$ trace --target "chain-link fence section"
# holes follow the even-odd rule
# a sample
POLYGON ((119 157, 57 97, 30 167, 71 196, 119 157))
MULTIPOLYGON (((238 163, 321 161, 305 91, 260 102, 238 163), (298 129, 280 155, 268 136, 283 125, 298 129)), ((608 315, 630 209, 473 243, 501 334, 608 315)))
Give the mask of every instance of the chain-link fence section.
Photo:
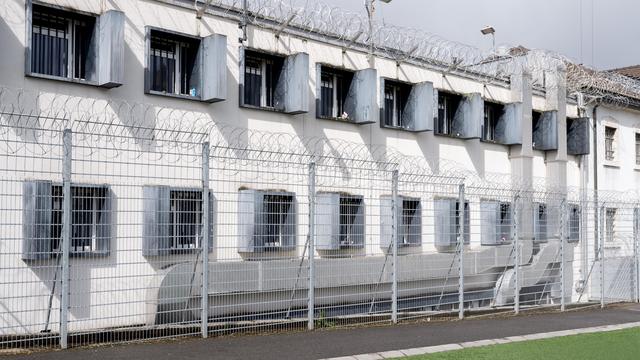
POLYGON ((638 300, 638 262, 639 205, 632 196, 600 192, 597 198, 584 192, 536 186, 468 177, 443 162, 436 167, 424 159, 407 158, 392 150, 324 139, 300 139, 290 135, 205 128, 205 134, 186 134, 177 128, 128 128, 124 125, 98 126, 83 118, 75 121, 6 112, 2 114, 1 171, 2 216, 0 220, 0 347, 70 347, 88 344, 191 335, 201 336, 282 329, 317 328, 426 319, 458 318, 490 311, 516 312, 550 305, 564 311, 568 306, 638 300))

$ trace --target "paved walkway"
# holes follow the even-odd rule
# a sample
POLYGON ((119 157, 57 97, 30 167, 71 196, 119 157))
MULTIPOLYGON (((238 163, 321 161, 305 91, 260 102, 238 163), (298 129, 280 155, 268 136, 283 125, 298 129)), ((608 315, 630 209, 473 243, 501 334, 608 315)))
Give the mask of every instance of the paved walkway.
POLYGON ((280 334, 225 337, 205 339, 190 339, 160 343, 135 344, 107 346, 88 349, 75 349, 27 355, 2 357, 2 359, 59 359, 72 360, 111 359, 134 360, 218 359, 247 360, 318 359, 440 345, 509 337, 540 333, 636 322, 640 321, 640 305, 628 305, 608 308, 603 310, 595 309, 556 313, 529 315, 505 318, 481 319, 470 319, 463 321, 409 324, 404 325, 289 333, 280 334))

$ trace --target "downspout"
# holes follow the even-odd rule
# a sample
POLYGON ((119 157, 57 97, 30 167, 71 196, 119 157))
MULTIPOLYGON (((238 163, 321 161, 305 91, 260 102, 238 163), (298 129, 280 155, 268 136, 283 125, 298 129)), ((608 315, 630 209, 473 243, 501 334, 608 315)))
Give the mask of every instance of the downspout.
MULTIPOLYGON (((596 104, 593 108, 592 112, 593 126, 593 162, 594 184, 594 193, 595 213, 596 215, 599 208, 598 199, 598 147, 597 124, 597 110, 600 105, 596 104)), ((597 235, 599 230, 599 226, 598 217, 594 215, 594 228, 595 232, 594 241, 594 249, 595 259, 599 259, 599 239, 597 235)))

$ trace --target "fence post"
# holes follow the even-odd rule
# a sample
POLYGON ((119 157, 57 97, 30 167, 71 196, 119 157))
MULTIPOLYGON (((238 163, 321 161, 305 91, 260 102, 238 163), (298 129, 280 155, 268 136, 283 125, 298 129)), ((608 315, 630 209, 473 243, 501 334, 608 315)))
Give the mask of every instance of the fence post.
POLYGON ((210 225, 211 221, 210 216, 210 212, 209 169, 210 146, 209 142, 204 142, 202 148, 202 217, 203 231, 201 249, 202 247, 202 262, 201 269, 202 273, 201 308, 201 329, 202 337, 205 338, 208 336, 208 303, 209 273, 208 269, 209 257, 210 225))
POLYGON ((512 212, 513 226, 514 256, 514 311, 515 315, 518 315, 520 310, 520 301, 519 294, 520 290, 519 273, 520 253, 519 240, 520 236, 519 231, 519 197, 516 193, 513 200, 512 212))
POLYGON ((398 179, 399 175, 398 170, 394 170, 392 174, 392 210, 393 223, 392 236, 392 305, 391 303, 392 311, 392 322, 397 324, 398 300, 398 281, 397 276, 398 270, 397 261, 398 241, 399 227, 401 223, 398 215, 399 213, 398 208, 399 204, 398 185, 398 179))
POLYGON ((458 302, 459 312, 458 316, 460 320, 464 319, 464 258, 463 260, 464 252, 465 226, 465 185, 460 183, 459 188, 458 225, 458 233, 459 233, 457 246, 458 256, 458 272, 459 280, 458 284, 459 288, 458 295, 458 302))
POLYGON ((560 218, 560 272, 561 294, 561 311, 564 312, 566 304, 565 303, 565 283, 566 279, 565 272, 565 238, 567 234, 565 230, 566 226, 566 215, 567 209, 566 198, 563 198, 561 202, 560 211, 561 211, 560 218))
POLYGON ((309 222, 309 226, 308 233, 309 233, 308 250, 309 257, 308 264, 308 329, 313 331, 314 327, 315 299, 314 289, 315 285, 315 266, 314 262, 315 254, 315 196, 316 192, 315 187, 316 164, 312 161, 309 165, 308 174, 309 178, 308 183, 309 222))
POLYGON ((634 210, 633 220, 634 228, 633 232, 634 244, 634 251, 635 269, 636 291, 635 298, 636 302, 640 302, 640 245, 639 241, 640 223, 640 208, 636 207, 634 210))
POLYGON ((62 235, 61 284, 60 325, 60 347, 65 350, 68 346, 68 316, 70 292, 70 269, 69 261, 72 225, 71 219, 72 203, 71 192, 72 154, 72 129, 65 129, 63 132, 63 161, 62 165, 63 189, 63 206, 62 235))
POLYGON ((600 224, 599 229, 599 242, 600 264, 600 288, 601 286, 600 292, 601 308, 605 308, 605 252, 604 248, 605 234, 605 217, 606 215, 604 207, 600 207, 599 216, 599 220, 600 224))

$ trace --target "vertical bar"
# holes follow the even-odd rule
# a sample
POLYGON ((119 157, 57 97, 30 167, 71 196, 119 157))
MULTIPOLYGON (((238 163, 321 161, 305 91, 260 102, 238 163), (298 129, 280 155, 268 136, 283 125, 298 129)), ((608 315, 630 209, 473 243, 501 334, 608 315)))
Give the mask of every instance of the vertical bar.
POLYGON ((600 292, 601 308, 605 308, 605 255, 604 251, 605 231, 605 211, 604 207, 600 207, 599 216, 599 220, 600 224, 599 229, 599 244, 600 266, 600 285, 601 287, 600 292))
POLYGON ((71 213, 72 209, 71 204, 71 182, 72 160, 72 131, 66 128, 63 133, 63 162, 62 166, 63 188, 63 208, 62 231, 62 242, 61 247, 62 251, 61 270, 61 294, 60 317, 60 345, 62 349, 68 348, 68 315, 70 291, 69 293, 70 280, 69 257, 71 241, 71 213))
POLYGON ((309 226, 308 233, 309 231, 308 251, 309 255, 308 270, 308 329, 313 331, 314 327, 315 299, 315 295, 314 291, 315 285, 315 266, 314 262, 315 254, 315 194, 316 196, 315 184, 316 164, 312 161, 309 165, 308 193, 309 211, 309 226))
POLYGON ((561 311, 564 312, 566 304, 565 303, 565 283, 566 279, 565 272, 565 241, 566 233, 565 229, 567 222, 566 216, 567 210, 566 198, 563 198, 561 203, 560 210, 561 211, 560 218, 560 272, 561 294, 561 311))
POLYGON ((636 288, 635 301, 640 303, 640 245, 639 240, 640 224, 640 208, 635 208, 633 215, 634 230, 633 234, 634 240, 634 252, 635 274, 635 284, 636 288))
POLYGON ((463 261, 464 251, 464 240, 465 234, 464 230, 465 226, 465 189, 464 184, 459 184, 459 194, 458 231, 459 234, 457 247, 458 257, 459 291, 458 295, 459 319, 464 319, 464 265, 463 261))
POLYGON ((514 284, 514 313, 518 316, 520 309, 520 279, 519 275, 520 255, 520 246, 519 239, 520 241, 519 224, 519 196, 515 195, 513 202, 513 226, 514 256, 514 275, 515 279, 514 284))
POLYGON ((392 315, 392 322, 396 324, 398 320, 397 318, 398 306, 397 302, 398 294, 397 274, 398 270, 397 263, 398 237, 400 220, 398 214, 398 206, 402 206, 399 204, 398 185, 398 170, 394 170, 392 174, 392 214, 393 218, 392 241, 392 315))
POLYGON ((209 308, 208 301, 209 273, 208 269, 209 257, 209 239, 211 235, 209 230, 211 221, 210 217, 209 170, 210 146, 209 142, 204 142, 202 148, 202 222, 203 226, 202 237, 202 245, 201 243, 202 253, 201 276, 202 280, 201 301, 201 331, 203 339, 208 337, 208 312, 209 308))

